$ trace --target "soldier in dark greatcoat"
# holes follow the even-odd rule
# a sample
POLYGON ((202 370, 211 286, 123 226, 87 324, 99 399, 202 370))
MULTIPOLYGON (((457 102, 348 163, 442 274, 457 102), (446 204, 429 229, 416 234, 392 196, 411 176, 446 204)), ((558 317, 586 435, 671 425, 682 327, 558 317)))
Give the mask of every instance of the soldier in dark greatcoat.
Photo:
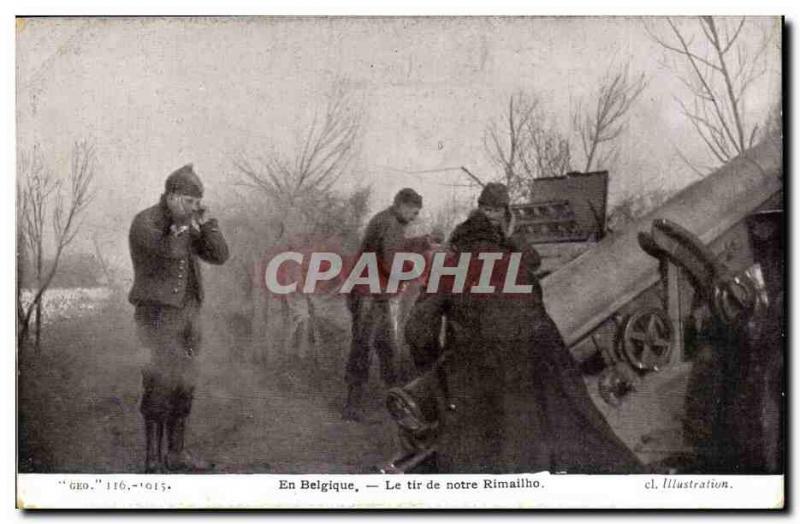
POLYGON ((488 184, 481 195, 478 209, 454 230, 449 242, 453 259, 446 265, 455 266, 459 253, 471 253, 474 261, 479 253, 502 253, 506 264, 511 253, 522 252, 517 284, 533 286, 531 293, 511 294, 502 292, 504 277, 496 283, 496 291, 480 294, 468 292, 480 272, 471 266, 463 293, 449 293, 445 281, 440 285, 438 293, 424 294, 416 304, 406 325, 406 339, 418 369, 422 372, 437 364, 445 351, 443 366, 451 409, 442 412, 443 428, 436 447, 439 472, 452 473, 505 473, 544 471, 579 473, 635 473, 641 470, 640 461, 618 438, 590 399, 582 378, 555 325, 546 312, 541 290, 535 272, 540 262, 537 253, 502 230, 510 215, 507 188, 501 184, 488 184), (443 321, 446 325, 444 346, 440 344, 443 321))
POLYGON ((190 163, 172 173, 166 180, 164 193, 159 203, 137 214, 130 228, 129 240, 134 272, 134 283, 128 298, 135 307, 135 321, 141 343, 150 350, 151 358, 143 369, 143 392, 140 409, 145 421, 146 439, 146 472, 158 471, 162 464, 171 471, 193 471, 207 469, 207 464, 195 458, 184 449, 186 420, 190 412, 197 375, 196 358, 201 346, 200 306, 203 300, 203 288, 198 258, 213 264, 223 264, 228 257, 228 249, 216 220, 205 216, 205 209, 202 205, 203 186, 190 163), (166 431, 167 453, 163 454, 161 443, 166 431))

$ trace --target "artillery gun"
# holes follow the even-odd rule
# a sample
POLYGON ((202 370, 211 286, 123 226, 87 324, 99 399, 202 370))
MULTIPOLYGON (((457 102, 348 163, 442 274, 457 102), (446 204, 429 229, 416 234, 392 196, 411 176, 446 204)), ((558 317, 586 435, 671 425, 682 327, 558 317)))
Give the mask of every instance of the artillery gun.
POLYGON ((746 337, 736 312, 763 325, 765 317, 737 304, 750 294, 759 276, 747 270, 758 262, 773 311, 782 313, 783 273, 782 212, 783 194, 781 151, 766 141, 673 196, 667 202, 631 225, 627 230, 607 235, 600 243, 542 280, 545 304, 576 360, 583 364, 590 393, 615 431, 645 463, 705 472, 742 471, 715 451, 720 441, 717 415, 709 417, 708 406, 731 411, 722 418, 747 418, 762 429, 750 429, 736 439, 749 440, 773 451, 749 469, 775 473, 783 467, 780 441, 782 434, 782 384, 775 385, 775 366, 782 370, 783 339, 773 339, 760 348, 734 343, 728 335, 743 342, 746 337), (675 254, 694 246, 696 257, 679 257, 700 264, 695 275, 675 257, 651 256, 641 243, 642 232, 656 237, 667 234, 666 221, 681 226, 686 234, 672 237, 675 254), (708 318, 715 309, 730 320, 724 340, 707 330, 715 328, 708 318), (701 454, 707 457, 702 466, 689 464, 701 454), (626 368, 626 374, 614 372, 613 368, 626 368), (713 284, 725 281, 731 285, 718 287, 713 284), (749 413, 740 411, 749 403, 749 413))
MULTIPOLYGON (((630 225, 625 231, 605 233, 605 172, 565 177, 569 182, 546 180, 540 200, 512 207, 520 229, 543 257, 542 287, 547 308, 575 359, 581 364, 592 399, 621 439, 653 470, 707 473, 778 473, 783 471, 783 351, 783 205, 781 152, 765 141, 703 179, 682 190, 657 209, 630 225), (588 186, 593 190, 564 191, 564 184, 588 186)), ((393 472, 416 471, 427 463, 436 444, 429 432, 424 440, 406 439, 405 457, 393 463, 393 472)), ((390 396, 390 410, 397 420, 409 414, 430 388, 419 387, 425 381, 415 381, 408 397, 390 396)))

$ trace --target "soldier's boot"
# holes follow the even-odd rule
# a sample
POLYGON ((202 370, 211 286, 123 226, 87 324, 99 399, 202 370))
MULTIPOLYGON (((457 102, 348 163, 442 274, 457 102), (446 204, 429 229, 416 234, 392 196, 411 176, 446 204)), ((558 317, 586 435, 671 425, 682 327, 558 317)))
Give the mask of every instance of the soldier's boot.
POLYGON ((155 473, 159 472, 161 467, 163 454, 162 446, 163 436, 163 421, 155 419, 149 418, 145 420, 146 448, 145 473, 155 473))
POLYGON ((194 456, 184 448, 185 441, 186 417, 171 417, 166 423, 168 449, 165 460, 165 466, 169 471, 178 472, 200 472, 209 470, 211 465, 207 462, 194 456))
POLYGON ((363 387, 359 384, 349 384, 348 389, 347 397, 342 414, 342 418, 346 420, 359 421, 363 420, 364 416, 361 410, 361 401, 363 394, 363 387))

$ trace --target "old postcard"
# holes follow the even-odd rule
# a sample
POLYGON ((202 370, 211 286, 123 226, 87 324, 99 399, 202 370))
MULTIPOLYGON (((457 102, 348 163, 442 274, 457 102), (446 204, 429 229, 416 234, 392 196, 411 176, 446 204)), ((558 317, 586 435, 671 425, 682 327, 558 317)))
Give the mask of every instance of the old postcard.
POLYGON ((782 17, 241 17, 17 17, 16 26, 17 507, 36 508, 783 508, 786 447, 782 17))

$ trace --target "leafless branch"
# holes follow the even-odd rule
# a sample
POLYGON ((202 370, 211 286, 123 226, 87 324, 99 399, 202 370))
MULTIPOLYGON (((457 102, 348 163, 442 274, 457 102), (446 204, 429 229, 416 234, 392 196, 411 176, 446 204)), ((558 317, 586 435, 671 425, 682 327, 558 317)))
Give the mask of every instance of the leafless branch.
POLYGON ((65 248, 73 241, 80 229, 81 217, 94 198, 93 185, 96 166, 96 155, 93 144, 83 141, 74 144, 72 154, 66 199, 63 193, 62 181, 56 178, 50 170, 45 167, 40 153, 36 147, 30 156, 21 155, 21 193, 22 225, 26 245, 35 265, 36 288, 31 301, 26 308, 19 304, 24 311, 19 314, 21 318, 18 343, 27 340, 32 314, 36 311, 35 346, 39 350, 42 314, 42 299, 56 274, 61 256, 65 248), (47 210, 52 205, 51 223, 54 243, 54 252, 49 269, 44 266, 45 225, 47 210))
MULTIPOLYGON (((589 171, 597 166, 598 152, 604 145, 613 148, 610 144, 617 140, 627 128, 626 116, 635 102, 644 90, 647 84, 644 73, 632 78, 629 73, 629 64, 625 64, 617 70, 609 69, 598 90, 593 111, 583 111, 583 105, 579 105, 573 115, 573 125, 581 141, 585 158, 584 171, 589 171)), ((604 158, 610 158, 607 154, 604 158)))
POLYGON ((691 81, 678 74, 679 79, 687 88, 694 101, 694 110, 689 110, 686 103, 678 101, 683 114, 690 120, 695 131, 707 147, 708 151, 721 163, 725 163, 756 143, 761 133, 758 125, 748 125, 745 119, 745 96, 756 80, 766 72, 765 54, 768 46, 769 38, 764 34, 754 51, 742 39, 743 30, 747 25, 747 19, 743 17, 732 26, 709 16, 695 18, 704 49, 710 49, 709 56, 701 56, 693 47, 690 29, 680 26, 671 18, 667 19, 672 41, 659 36, 649 27, 644 27, 651 38, 669 53, 677 57, 687 65, 691 81))
POLYGON ((242 155, 233 162, 241 180, 263 191, 272 203, 294 204, 299 197, 311 193, 328 191, 350 165, 356 151, 357 141, 361 128, 361 108, 353 99, 352 91, 342 82, 337 82, 328 97, 326 106, 322 112, 315 112, 311 122, 292 157, 272 152, 264 159, 254 162, 242 155))
POLYGON ((708 173, 706 170, 705 173, 702 169, 688 159, 682 151, 676 145, 674 148, 677 155, 688 168, 699 178, 704 178, 708 173))
POLYGON ((527 196, 531 180, 536 178, 562 175, 570 170, 571 154, 568 139, 564 137, 554 128, 548 125, 539 101, 535 96, 517 92, 509 97, 507 108, 498 119, 489 123, 484 130, 484 144, 487 157, 502 170, 502 180, 508 187, 514 198, 527 196))
POLYGON ((502 169, 504 181, 513 192, 518 184, 518 167, 523 162, 522 158, 530 144, 530 137, 526 132, 531 122, 535 120, 538 107, 538 100, 527 96, 521 92, 516 92, 509 97, 507 109, 498 122, 490 122, 484 133, 484 144, 487 155, 492 162, 502 169))

